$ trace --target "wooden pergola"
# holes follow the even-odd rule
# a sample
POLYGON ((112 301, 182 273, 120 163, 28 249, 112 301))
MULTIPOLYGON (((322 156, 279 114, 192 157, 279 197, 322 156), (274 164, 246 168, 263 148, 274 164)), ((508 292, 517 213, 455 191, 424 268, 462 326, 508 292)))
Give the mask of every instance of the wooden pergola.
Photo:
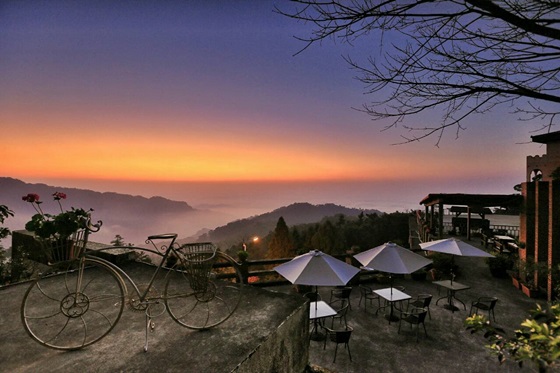
POLYGON ((443 238, 443 214, 445 205, 458 206, 464 206, 465 210, 456 207, 455 210, 467 213, 467 239, 470 240, 471 214, 478 213, 484 220, 484 217, 490 207, 520 207, 524 197, 520 194, 503 195, 493 194, 445 194, 439 193, 437 194, 429 194, 419 202, 425 206, 426 218, 430 223, 430 226, 433 226, 436 205, 438 210, 438 234, 439 238, 443 238))

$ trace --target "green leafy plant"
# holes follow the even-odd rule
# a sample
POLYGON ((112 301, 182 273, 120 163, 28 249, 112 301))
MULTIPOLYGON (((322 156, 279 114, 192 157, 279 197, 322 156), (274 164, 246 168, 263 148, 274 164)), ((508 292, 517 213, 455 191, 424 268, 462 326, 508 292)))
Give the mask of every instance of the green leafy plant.
MULTIPOLYGON (((5 283, 10 275, 9 267, 9 263, 6 258, 4 247, 0 244, 0 283, 5 283)), ((4 205, 0 205, 0 224, 3 224, 5 220, 9 217, 14 215, 13 211, 8 208, 8 207, 4 205)), ((0 240, 5 238, 9 236, 12 232, 6 227, 0 226, 0 240)))
POLYGON ((54 239, 63 239, 68 237, 82 228, 84 228, 92 209, 86 210, 72 207, 71 210, 64 211, 60 201, 66 198, 66 194, 60 192, 56 192, 52 195, 54 200, 58 203, 61 212, 56 215, 44 213, 41 207, 42 202, 38 194, 30 193, 22 197, 22 200, 31 203, 37 212, 25 226, 26 230, 30 231, 40 238, 45 240, 54 239))
POLYGON ((240 250, 237 254, 239 261, 243 263, 244 262, 248 259, 249 255, 248 251, 240 250))
POLYGON ((449 276, 453 272, 456 276, 459 272, 459 268, 454 262, 453 256, 448 254, 435 252, 430 254, 429 258, 433 260, 432 269, 438 273, 443 276, 449 276))
POLYGON ((484 337, 491 343, 487 347, 497 356, 500 363, 504 363, 509 356, 522 367, 524 361, 532 361, 540 372, 544 373, 550 368, 557 365, 560 358, 560 304, 553 304, 544 309, 539 305, 531 313, 531 317, 521 322, 521 328, 515 331, 514 337, 508 338, 504 330, 493 326, 483 315, 473 315, 465 320, 466 329, 471 331, 471 333, 484 332, 484 337))
POLYGON ((512 270, 514 265, 514 260, 509 255, 505 254, 498 254, 494 257, 486 259, 486 262, 492 275, 495 277, 503 278, 507 277, 508 271, 512 270))

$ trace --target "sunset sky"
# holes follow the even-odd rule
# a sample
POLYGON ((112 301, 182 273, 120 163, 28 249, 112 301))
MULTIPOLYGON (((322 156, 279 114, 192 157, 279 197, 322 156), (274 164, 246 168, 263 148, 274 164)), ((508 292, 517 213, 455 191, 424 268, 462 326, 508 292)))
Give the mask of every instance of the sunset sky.
MULTIPOLYGON (((298 181, 413 182, 422 183, 428 192, 456 192, 464 184, 475 184, 480 193, 514 193, 512 186, 525 180, 525 156, 544 154, 544 148, 528 143, 538 125, 521 121, 505 109, 469 119, 457 139, 454 130, 448 131, 437 148, 435 137, 409 145, 391 145, 402 141, 403 129, 381 131, 389 123, 371 121, 365 114, 352 110, 369 101, 363 87, 341 57, 346 54, 364 62, 368 55, 380 56, 380 45, 372 38, 359 40, 352 46, 327 41, 295 55, 304 45, 293 36, 307 36, 312 28, 273 12, 274 4, 285 5, 284 1, 94 1, 5 1, 0 4, 0 125, 2 132, 2 175, 33 182, 73 181, 81 186, 89 185, 83 180, 198 181, 298 181)), ((409 124, 438 123, 441 113, 417 116, 409 124)))

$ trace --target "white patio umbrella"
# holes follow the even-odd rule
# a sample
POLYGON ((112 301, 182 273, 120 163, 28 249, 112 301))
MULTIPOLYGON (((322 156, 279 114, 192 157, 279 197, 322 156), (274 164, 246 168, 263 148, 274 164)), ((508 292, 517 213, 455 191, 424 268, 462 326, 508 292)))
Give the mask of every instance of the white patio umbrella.
MULTIPOLYGON (((389 242, 353 256, 367 269, 373 269, 392 274, 409 274, 432 263, 432 261, 392 242, 389 242)), ((391 281, 391 290, 392 288, 392 278, 390 275, 391 281)))
POLYGON ((359 271, 359 269, 318 250, 313 250, 307 253, 297 256, 290 261, 282 264, 273 269, 293 284, 317 286, 345 286, 359 271))
MULTIPOLYGON (((315 293, 318 294, 318 286, 344 286, 361 270, 318 250, 312 250, 274 268, 274 270, 294 284, 315 286, 315 293)), ((314 330, 317 330, 317 318, 315 322, 314 330)), ((317 302, 314 302, 315 306, 315 312, 317 312, 317 302)))
MULTIPOLYGON (((469 244, 455 238, 450 238, 446 239, 442 239, 423 243, 420 243, 420 246, 423 250, 444 253, 452 255, 452 262, 454 262, 454 257, 457 256, 480 257, 494 257, 493 255, 487 252, 469 244)), ((453 283, 454 276, 453 271, 451 274, 451 280, 453 283)))
POLYGON ((469 244, 455 238, 450 238, 446 239, 442 239, 423 243, 420 243, 420 247, 424 250, 445 253, 457 256, 480 257, 494 257, 493 255, 487 252, 469 244))
POLYGON ((432 263, 432 261, 392 242, 389 242, 353 256, 366 268, 373 269, 394 274, 409 274, 432 263))

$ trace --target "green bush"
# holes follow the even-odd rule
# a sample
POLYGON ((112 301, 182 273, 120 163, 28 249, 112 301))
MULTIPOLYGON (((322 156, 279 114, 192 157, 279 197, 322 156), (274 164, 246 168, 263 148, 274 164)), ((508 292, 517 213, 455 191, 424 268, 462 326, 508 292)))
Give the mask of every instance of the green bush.
POLYGON ((239 261, 243 263, 244 262, 248 259, 249 255, 248 251, 240 250, 237 254, 239 261))
POLYGON ((453 256, 449 254, 441 253, 437 253, 435 252, 430 255, 430 259, 433 261, 432 268, 441 274, 445 276, 449 275, 453 272, 456 275, 458 275, 459 269, 457 265, 454 262, 453 256))
POLYGON ((499 254, 494 257, 485 259, 491 273, 493 277, 504 278, 508 276, 508 271, 512 270, 514 266, 514 259, 512 259, 510 255, 504 254, 499 254))

